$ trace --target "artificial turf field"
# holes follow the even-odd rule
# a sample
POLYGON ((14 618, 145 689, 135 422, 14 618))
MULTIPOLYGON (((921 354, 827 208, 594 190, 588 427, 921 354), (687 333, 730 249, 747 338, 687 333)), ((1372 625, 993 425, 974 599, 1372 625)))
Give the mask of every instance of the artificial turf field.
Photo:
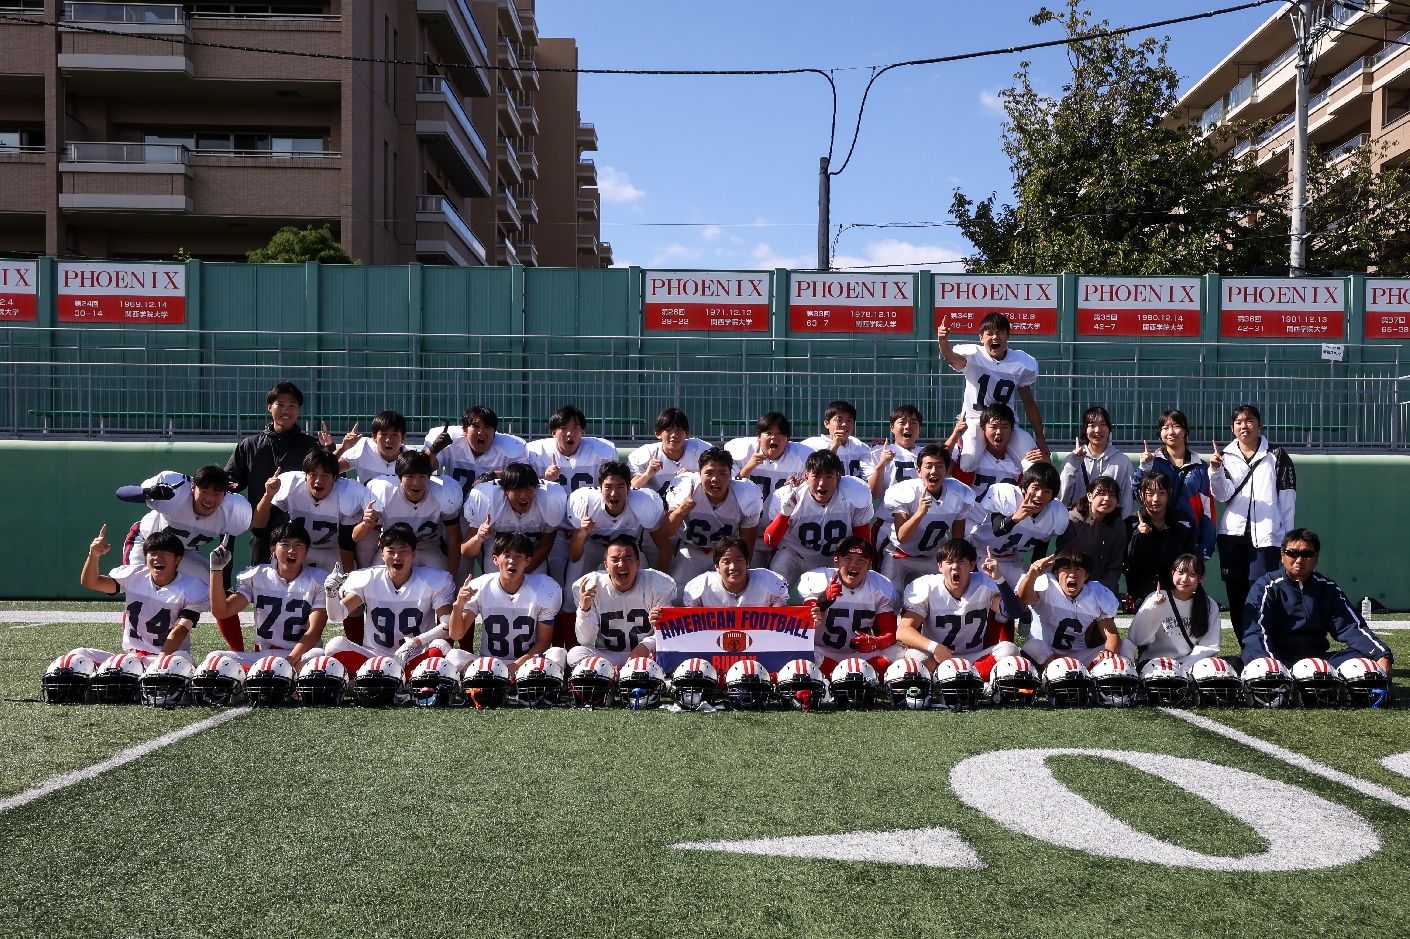
MULTIPOLYGON (((5 936, 290 937, 588 936, 1385 936, 1410 936, 1402 899, 1410 888, 1410 812, 1155 710, 676 714, 663 711, 255 710, 0 815, 0 922, 5 936), (1351 822, 1334 832, 1307 825, 1300 842, 1313 857, 1347 830, 1360 831, 1361 858, 1321 870, 1223 872, 1096 856, 1003 828, 954 794, 950 771, 969 756, 1025 748, 1086 748, 1172 755, 1244 770, 1321 797, 1351 822), (983 867, 950 868, 671 849, 676 843, 935 828, 952 829, 983 867)), ((116 626, 56 623, 0 631, 0 800, 216 713, 210 710, 48 705, 33 702, 46 663, 74 646, 112 644, 116 626)), ((1237 858, 1264 853, 1270 842, 1233 815, 1157 776, 1098 756, 1060 755, 1046 764, 1066 787, 1132 828, 1206 856, 1237 858)), ((1206 710, 1198 713, 1408 797, 1410 780, 1381 766, 1380 758, 1410 750, 1410 706, 1378 711, 1206 710)), ((1017 804, 1031 801, 1029 789, 994 775, 991 789, 1017 804)), ((1399 655, 1410 654, 1410 631, 1382 633, 1399 655)), ((219 636, 208 625, 195 633, 197 659, 219 636)), ((117 609, 116 604, 54 605, 63 610, 117 609)))

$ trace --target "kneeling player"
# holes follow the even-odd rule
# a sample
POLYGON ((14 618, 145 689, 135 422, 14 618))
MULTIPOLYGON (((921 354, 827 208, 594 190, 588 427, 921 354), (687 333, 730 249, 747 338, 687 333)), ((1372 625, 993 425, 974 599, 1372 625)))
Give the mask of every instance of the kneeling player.
MULTIPOLYGON (((568 499, 567 521, 574 527, 568 546, 567 584, 571 586, 585 573, 596 571, 603 562, 609 545, 622 536, 630 536, 639 546, 643 531, 653 531, 660 523, 663 511, 661 498, 654 491, 630 488, 632 480, 628 465, 616 461, 603 464, 597 489, 585 488, 575 491, 568 499)), ((569 589, 566 599, 571 603, 576 601, 569 589)))
POLYGON ((1086 668, 1118 654, 1134 664, 1137 648, 1119 636, 1114 620, 1120 604, 1115 595, 1099 583, 1090 580, 1091 560, 1085 552, 1068 547, 1056 554, 1035 561, 1024 574, 1017 587, 1018 599, 1033 610, 1032 636, 1023 647, 1023 653, 1040 666, 1060 657, 1074 657, 1086 668))
POLYGON ((894 609, 895 585, 873 569, 876 557, 874 548, 863 538, 849 535, 838 547, 833 568, 820 568, 805 573, 798 583, 799 595, 812 610, 815 627, 814 662, 829 676, 841 661, 854 655, 864 658, 880 673, 901 655, 901 649, 896 645, 897 623, 894 609))
POLYGON ((672 603, 676 594, 676 583, 667 575, 656 570, 642 569, 638 541, 629 535, 620 534, 610 539, 605 556, 605 571, 593 571, 579 577, 572 585, 572 593, 576 600, 575 632, 579 645, 567 653, 567 663, 570 668, 592 655, 600 656, 619 668, 631 657, 654 657, 656 646, 655 626, 659 620, 661 607, 672 603))
POLYGON ((905 592, 904 611, 898 629, 898 639, 909 648, 905 654, 933 671, 939 663, 957 656, 968 659, 986 682, 997 660, 1020 652, 1014 643, 1000 640, 1002 620, 1013 620, 1022 612, 1019 600, 1000 572, 993 555, 986 556, 982 572, 976 569, 977 552, 968 541, 952 540, 941 546, 937 553, 939 571, 916 579, 905 592))
POLYGON ((733 457, 722 448, 712 447, 699 456, 700 473, 683 473, 671 486, 666 497, 668 510, 662 524, 651 533, 658 550, 658 568, 665 568, 677 584, 684 584, 713 568, 712 548, 717 539, 727 535, 739 535, 751 555, 763 506, 759 488, 746 480, 732 479, 733 457))
POLYGON ((807 459, 805 481, 797 487, 783 486, 776 488, 765 513, 769 520, 764 536, 765 544, 775 549, 769 568, 790 584, 795 583, 805 571, 828 565, 841 542, 851 534, 870 540, 873 508, 870 490, 861 480, 844 475, 844 465, 835 453, 824 450, 812 453, 807 459))
POLYGON ((254 508, 251 527, 259 532, 274 523, 278 528, 284 519, 304 531, 312 540, 303 563, 330 571, 340 561, 347 572, 359 566, 354 556, 353 532, 370 500, 368 490, 359 482, 339 476, 340 462, 331 452, 313 448, 304 458, 301 472, 282 473, 267 480, 264 495, 254 508))
POLYGON ((524 533, 529 540, 532 549, 526 573, 541 573, 558 538, 559 529, 565 520, 567 497, 565 487, 541 479, 530 464, 514 462, 505 466, 498 479, 476 484, 465 499, 463 513, 468 535, 462 546, 462 555, 471 562, 480 560, 482 573, 487 574, 495 571, 491 547, 500 533, 524 533))
POLYGON ((756 607, 785 606, 788 600, 789 585, 777 574, 770 570, 750 568, 745 541, 737 536, 727 535, 716 541, 713 551, 714 570, 697 576, 682 589, 682 605, 686 607, 756 607))
POLYGON ((461 565, 461 522, 462 492, 454 483, 433 475, 434 466, 429 455, 418 451, 408 451, 399 456, 396 464, 397 480, 384 477, 372 480, 367 487, 372 502, 365 509, 363 518, 354 529, 353 537, 356 542, 373 536, 379 527, 384 530, 398 523, 406 523, 417 537, 416 551, 423 566, 447 571, 455 580, 461 565))
MULTIPOLYGON (((286 657, 297 672, 304 655, 320 642, 327 619, 324 581, 326 572, 305 565, 311 537, 301 525, 289 523, 275 528, 270 535, 272 562, 247 568, 234 578, 234 590, 228 594, 219 588, 212 591, 210 599, 211 612, 219 618, 236 616, 249 605, 254 607, 256 651, 229 653, 248 669, 262 657, 272 654, 286 657)), ((218 582, 215 573, 224 569, 232 560, 231 549, 221 546, 213 550, 209 559, 213 582, 218 582)), ((327 451, 311 451, 310 455, 319 453, 331 458, 327 451)))
MULTIPOLYGON (((121 650, 143 659, 160 654, 178 654, 190 659, 190 632, 202 611, 209 609, 207 585, 200 580, 178 570, 186 547, 176 534, 163 530, 147 533, 142 545, 144 564, 123 564, 105 575, 99 573, 99 558, 111 550, 104 525, 91 544, 81 575, 81 582, 84 587, 110 595, 125 593, 125 604, 121 650)), ((112 653, 94 648, 74 649, 101 665, 112 653)))
POLYGON ((947 538, 963 538, 966 517, 974 511, 975 501, 969 488, 959 481, 947 478, 951 465, 950 454, 941 446, 932 444, 921 449, 919 456, 919 478, 899 482, 886 489, 883 513, 891 518, 887 541, 882 551, 881 572, 903 596, 905 587, 915 578, 935 573, 936 553, 947 538))
POLYGON ((544 655, 566 671, 566 649, 551 648, 555 618, 561 606, 561 589, 548 575, 528 573, 532 545, 527 535, 516 532, 501 532, 494 537, 491 554, 496 570, 466 582, 456 596, 450 616, 450 639, 459 642, 470 634, 478 616, 481 633, 479 654, 501 660, 512 676, 524 661, 536 655, 544 655))
POLYGON ((1056 498, 1060 487, 1059 473, 1050 463, 1036 462, 1022 473, 1017 484, 994 483, 971 515, 975 525, 967 537, 978 549, 990 551, 997 560, 1000 570, 1011 583, 1018 583, 1025 570, 1022 553, 1033 550, 1046 551, 1050 540, 1066 531, 1069 519, 1066 509, 1056 498))

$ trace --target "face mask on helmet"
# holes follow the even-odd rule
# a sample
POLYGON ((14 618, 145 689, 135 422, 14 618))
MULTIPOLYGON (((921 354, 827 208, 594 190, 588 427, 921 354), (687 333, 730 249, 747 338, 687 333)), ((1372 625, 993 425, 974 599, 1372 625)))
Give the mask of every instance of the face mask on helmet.
POLYGON ((307 661, 301 669, 296 685, 298 699, 304 706, 335 707, 342 703, 347 687, 347 670, 337 659, 330 656, 319 656, 307 661))
POLYGON ((562 705, 565 687, 561 667, 551 660, 542 655, 531 657, 521 665, 515 676, 514 687, 515 701, 521 706, 533 708, 554 707, 562 705))
POLYGON ((1141 688, 1144 699, 1153 706, 1183 709, 1189 707, 1195 702, 1196 694, 1188 675, 1176 660, 1166 657, 1149 660, 1141 670, 1141 688))
POLYGON ((569 678, 569 686, 573 694, 574 703, 579 707, 590 708, 602 707, 611 705, 617 678, 617 671, 607 659, 594 655, 585 659, 574 668, 569 678))
POLYGON ((880 683, 875 671, 869 663, 857 656, 844 660, 836 666, 831 676, 830 689, 836 707, 840 710, 865 710, 874 707, 879 699, 880 683))
POLYGON ((1338 668, 1337 673, 1343 684, 1347 700, 1351 706, 1378 708, 1387 704, 1389 693, 1389 681, 1377 662, 1369 658, 1357 657, 1346 660, 1338 668))
POLYGON ((1070 657, 1062 657, 1049 662, 1044 671, 1044 687, 1050 708, 1069 708, 1084 707, 1090 705, 1094 696, 1093 683, 1087 670, 1077 659, 1070 657))
POLYGON ((684 661, 673 671, 670 682, 672 698, 675 704, 683 710, 699 710, 712 705, 717 699, 719 691, 718 673, 711 663, 701 658, 689 658, 684 661))
POLYGON ((1094 664, 1090 674, 1096 690, 1097 701, 1104 707, 1133 707, 1139 702, 1140 690, 1140 681, 1131 662, 1123 656, 1112 656, 1094 664))
POLYGON ((1294 663, 1291 673, 1297 703, 1304 708, 1323 707, 1335 707, 1340 703, 1343 685, 1330 663, 1321 658, 1307 658, 1294 663))
POLYGON ((111 656, 98 667, 91 684, 95 699, 98 703, 109 704, 123 704, 138 701, 140 693, 140 683, 144 670, 139 658, 132 654, 120 653, 111 656))
POLYGON ((894 708, 926 709, 930 703, 932 680, 931 675, 924 665, 913 659, 904 657, 894 662, 887 668, 884 679, 890 701, 894 708))
POLYGON ((1199 706, 1232 707, 1244 703, 1244 686, 1237 675, 1225 660, 1215 657, 1198 660, 1188 671, 1195 688, 1196 702, 1199 706))
POLYGON ((425 659, 417 666, 408 682, 408 692, 412 705, 419 707, 444 707, 463 704, 459 674, 453 664, 444 657, 436 656, 425 659))
POLYGON ((1293 686, 1291 676, 1277 660, 1270 657, 1263 657, 1252 661, 1245 666, 1241 676, 1249 702, 1255 706, 1267 708, 1278 708, 1290 706, 1293 702, 1293 686))
POLYGON ((743 659, 733 664, 726 673, 725 685, 726 695, 731 707, 742 710, 763 710, 768 706, 773 695, 773 684, 768 672, 755 659, 743 659))
POLYGON ((244 669, 232 656, 214 651, 206 657, 192 682, 192 696, 196 703, 208 706, 228 706, 240 700, 243 696, 244 669))
POLYGON ((98 668, 92 659, 83 653, 71 652, 57 658, 47 669, 41 681, 41 687, 44 699, 48 704, 85 703, 93 699, 91 684, 98 668))
POLYGON ((278 706, 292 703, 297 678, 294 669, 286 657, 270 655, 259 659, 251 668, 246 676, 245 685, 246 696, 254 706, 278 706))
POLYGON ((183 656, 164 654, 156 658, 146 670, 141 679, 141 698, 145 705, 167 708, 174 708, 188 701, 195 669, 191 662, 183 656))
POLYGON ((811 659, 795 659, 785 664, 778 673, 776 686, 779 696, 793 707, 805 711, 816 711, 821 704, 827 690, 827 686, 820 671, 811 659))
POLYGON ((404 665, 392 656, 376 656, 364 663, 357 671, 353 685, 354 700, 359 706, 379 708, 401 705, 406 702, 404 665))
POLYGON ((619 698, 623 704, 633 710, 649 709, 659 707, 666 682, 665 673, 654 659, 649 657, 636 657, 628 660, 619 671, 619 698))
POLYGON ((953 710, 976 709, 984 692, 984 681, 975 668, 967 659, 953 657, 938 664, 932 677, 933 683, 931 694, 936 703, 953 710))
POLYGON ((986 695, 995 706, 1034 706, 1042 686, 1033 664, 1023 655, 1013 655, 1000 658, 995 664, 986 687, 986 695))
POLYGON ((506 705, 509 690, 512 684, 507 666, 501 660, 488 656, 477 658, 467 666, 462 679, 462 691, 466 701, 478 710, 486 708, 498 708, 506 705))

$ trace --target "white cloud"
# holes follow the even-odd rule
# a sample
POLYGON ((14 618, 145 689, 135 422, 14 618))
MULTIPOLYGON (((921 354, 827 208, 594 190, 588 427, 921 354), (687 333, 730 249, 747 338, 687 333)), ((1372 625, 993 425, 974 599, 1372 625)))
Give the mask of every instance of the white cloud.
POLYGON ((817 259, 815 255, 795 256, 786 256, 778 254, 769 244, 759 243, 750 251, 749 255, 755 269, 772 269, 776 268, 797 269, 806 269, 815 268, 817 259))
POLYGON ((706 241, 714 241, 720 237, 722 233, 722 229, 718 226, 706 226, 701 232, 700 237, 706 241))
POLYGON ((867 244, 863 251, 864 257, 840 255, 832 259, 833 267, 839 269, 862 269, 873 267, 894 271, 917 270, 923 267, 934 267, 941 270, 955 270, 959 266, 950 262, 958 262, 962 256, 955 250, 932 244, 916 244, 896 239, 886 239, 867 244))
POLYGON ((598 169, 598 185, 602 201, 606 203, 629 204, 639 201, 646 196, 646 192, 632 185, 627 173, 615 170, 613 167, 604 165, 598 169))
POLYGON ((1003 104, 997 93, 985 89, 980 91, 979 100, 982 107, 991 112, 1002 116, 1006 113, 1004 109, 1003 104))
POLYGON ((659 266, 673 262, 680 262, 693 260, 699 258, 702 253, 699 249, 673 242, 669 244, 656 255, 651 262, 651 266, 659 266))

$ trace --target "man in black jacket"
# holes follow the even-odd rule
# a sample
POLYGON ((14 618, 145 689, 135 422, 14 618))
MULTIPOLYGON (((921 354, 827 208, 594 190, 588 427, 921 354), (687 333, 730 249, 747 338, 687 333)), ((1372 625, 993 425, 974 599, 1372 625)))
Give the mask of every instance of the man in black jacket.
POLYGON ((1326 658, 1334 667, 1353 657, 1375 659, 1387 676, 1391 675, 1392 651, 1374 633, 1335 582, 1315 572, 1320 549, 1320 538, 1308 528, 1293 528, 1283 537, 1281 552, 1283 569, 1265 574, 1253 585, 1245 605, 1241 643, 1245 663, 1268 655, 1289 667, 1301 659, 1312 657, 1326 658), (1347 648, 1330 654, 1329 634, 1347 648))

